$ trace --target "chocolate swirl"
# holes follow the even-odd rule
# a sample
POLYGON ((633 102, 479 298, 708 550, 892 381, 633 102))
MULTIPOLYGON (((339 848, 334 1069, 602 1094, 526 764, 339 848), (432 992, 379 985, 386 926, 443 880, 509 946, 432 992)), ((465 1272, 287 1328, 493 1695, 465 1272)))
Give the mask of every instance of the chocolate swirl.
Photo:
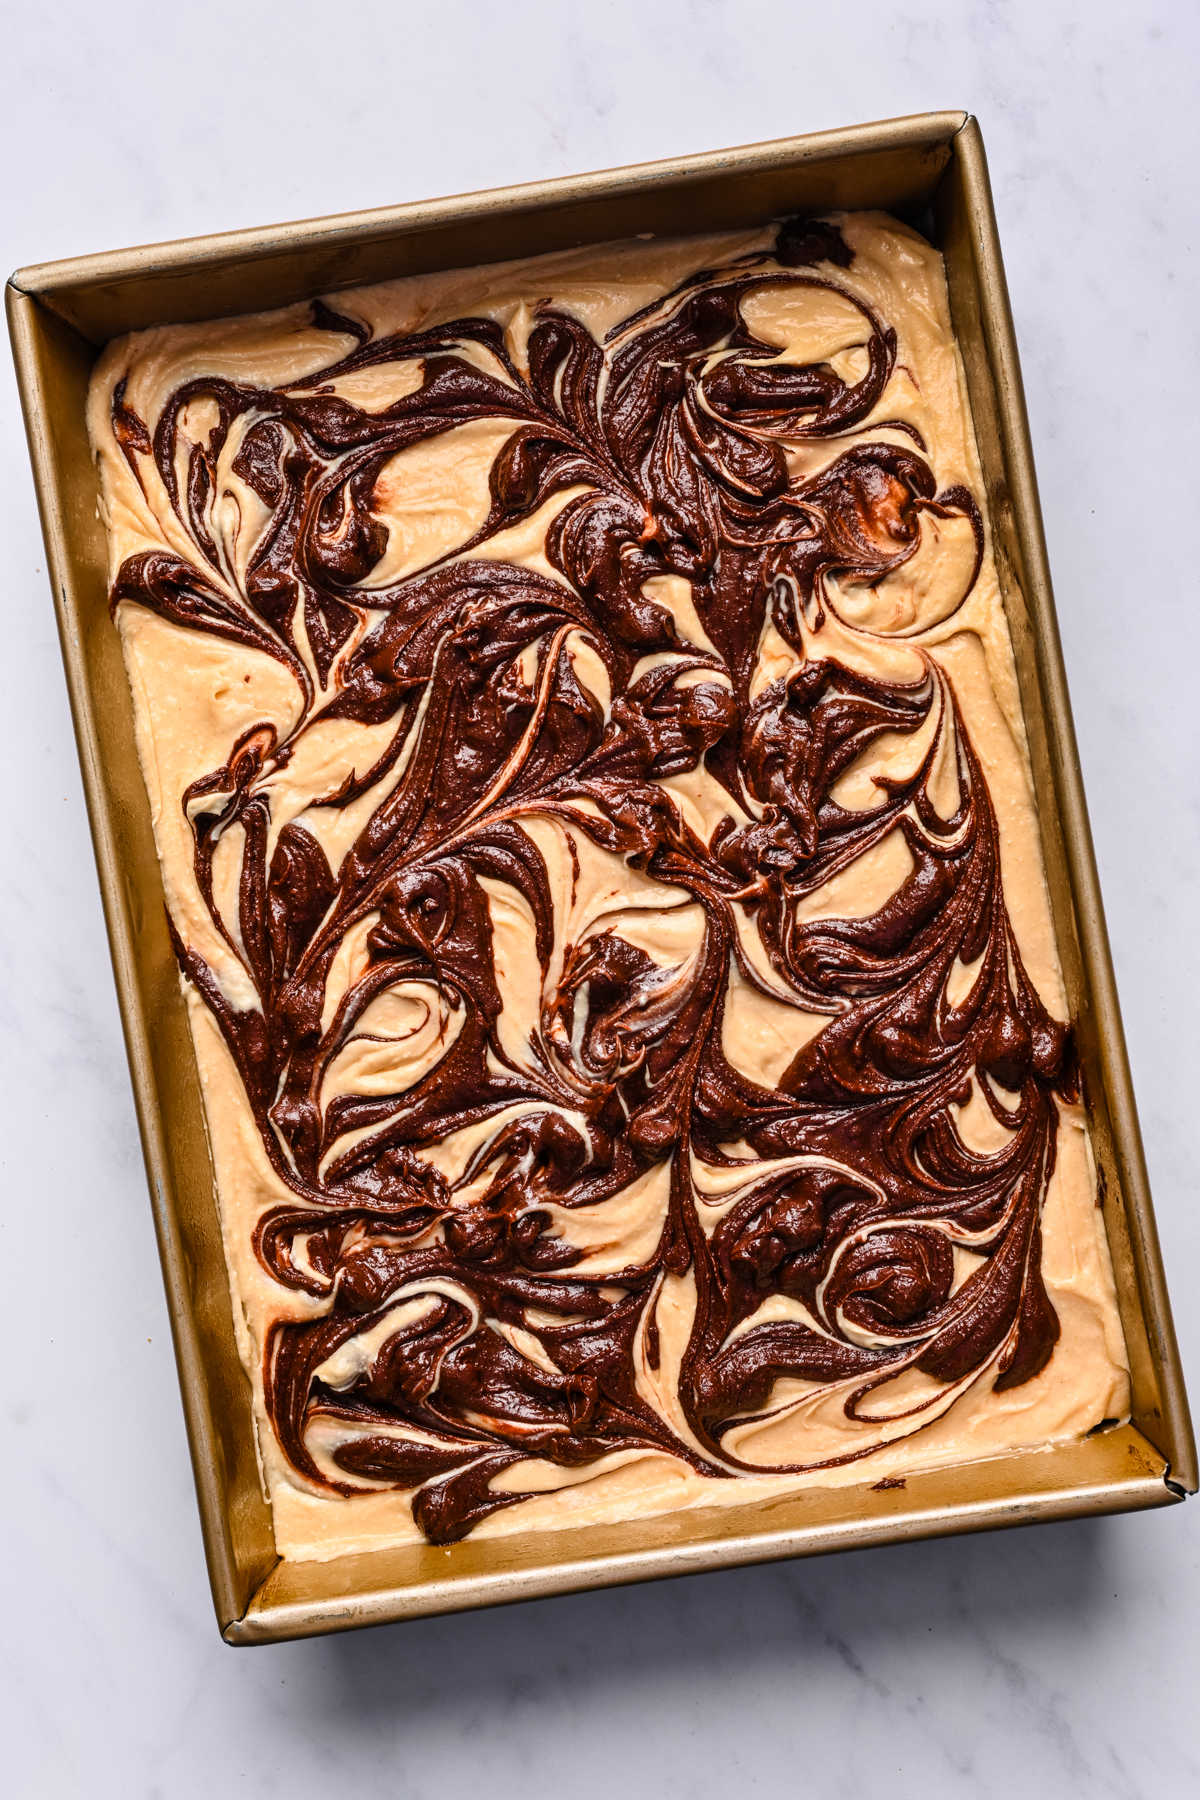
POLYGON ((824 624, 869 641, 879 594, 929 545, 967 545, 939 619, 962 605, 980 573, 985 527, 964 487, 939 492, 921 436, 883 407, 898 355, 895 331, 837 279, 852 251, 829 223, 785 224, 773 249, 694 276, 597 339, 568 309, 540 305, 520 352, 498 322, 476 317, 382 337, 318 302, 311 323, 341 345, 319 372, 278 388, 198 375, 144 421, 115 387, 111 430, 143 492, 154 468, 175 520, 170 543, 126 558, 111 596, 278 661, 300 695, 295 725, 254 724, 183 797, 203 904, 255 996, 236 1003, 208 960, 176 934, 179 963, 218 1021, 287 1203, 264 1213, 254 1243, 263 1268, 298 1301, 270 1329, 263 1368, 268 1412, 291 1466, 320 1492, 406 1490, 426 1537, 449 1542, 524 1495, 519 1463, 578 1470, 625 1452, 662 1451, 715 1480, 851 1459, 930 1422, 976 1381, 1014 1388, 1045 1367, 1059 1330, 1040 1272, 1040 1213, 1055 1158, 1058 1101, 1076 1095, 1071 1044, 1028 980, 1004 903, 996 814, 948 674, 919 647, 899 680, 822 651, 824 624), (450 553, 402 579, 380 579, 389 539, 378 499, 393 458, 481 420, 503 427, 483 523, 450 553), (753 331, 750 301, 781 290, 833 297, 861 320, 852 361, 798 362, 753 331), (374 732, 372 761, 280 826, 271 782, 332 721, 374 732), (827 1392, 865 1435, 840 1457, 763 1462, 747 1452, 756 1424, 827 1392), (740 1069, 726 1034, 734 986, 795 1013, 794 1054, 773 1084, 740 1069), (890 854, 907 872, 864 917, 827 915, 819 896, 844 873, 890 854), (619 872, 607 902, 572 932, 577 893, 607 866, 619 872), (355 379, 384 369, 407 377, 375 411, 354 400, 355 379), (868 802, 850 805, 845 780, 898 747, 868 802), (542 517, 542 558, 508 558, 502 537, 542 517), (992 1119, 998 1148, 973 1149, 960 1123, 968 1103, 992 1119), (623 1234, 620 1208, 630 1194, 656 1194, 647 1229, 623 1234), (237 863, 236 919, 217 902, 217 857, 237 863), (354 819, 348 846, 330 861, 317 819, 354 819), (656 954, 649 916, 669 922, 673 955, 656 954), (703 781, 718 817, 687 804, 687 783, 703 781), (770 633, 787 654, 772 680, 762 650, 770 633), (517 918, 533 949, 524 962, 504 918, 517 918))

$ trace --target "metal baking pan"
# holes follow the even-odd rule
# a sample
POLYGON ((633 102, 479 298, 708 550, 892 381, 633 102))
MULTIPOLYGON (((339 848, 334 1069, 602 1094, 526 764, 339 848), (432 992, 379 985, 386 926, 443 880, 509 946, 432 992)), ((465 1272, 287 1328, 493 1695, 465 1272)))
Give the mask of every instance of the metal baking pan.
POLYGON ((227 1641, 261 1642, 622 1582, 936 1534, 1168 1504, 1197 1487, 1195 1450, 1156 1236, 1084 801, 1047 565, 1017 356, 979 126, 968 114, 943 112, 531 186, 62 261, 18 271, 7 288, 8 311, 168 1299, 214 1602, 227 1641), (107 609, 106 552, 84 419, 88 375, 104 342, 131 329, 274 307, 358 283, 521 256, 647 232, 684 233, 758 224, 799 209, 883 207, 918 224, 944 251, 955 327, 962 347, 1027 722, 1053 910, 1080 1052, 1132 1379, 1132 1420, 1072 1443, 909 1476, 901 1489, 861 1484, 614 1525, 364 1553, 318 1564, 279 1559, 256 1465, 249 1384, 238 1354, 195 1062, 167 928, 148 805, 135 751, 131 697, 107 609))

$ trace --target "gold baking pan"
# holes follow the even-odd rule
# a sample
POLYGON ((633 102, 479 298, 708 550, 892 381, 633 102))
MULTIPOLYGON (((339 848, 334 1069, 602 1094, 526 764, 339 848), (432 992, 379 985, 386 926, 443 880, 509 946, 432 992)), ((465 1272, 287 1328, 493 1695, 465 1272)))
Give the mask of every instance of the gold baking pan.
POLYGON ((8 310, 172 1324, 215 1608, 228 1642, 259 1642, 628 1581, 907 1538, 1166 1504, 1197 1488, 1195 1451, 1157 1242, 1095 869, 1050 586, 1017 357, 979 127, 966 113, 944 112, 531 186, 27 267, 9 283, 8 310), (239 1360, 196 1070, 166 920, 147 801, 135 751, 130 693, 106 602, 106 554, 83 412, 89 372, 104 342, 130 329, 272 307, 359 283, 651 232, 677 234, 756 224, 799 209, 885 207, 922 227, 945 252, 955 326, 962 345, 1027 720, 1053 908, 1080 1050, 1132 1377, 1132 1420, 1070 1444, 907 1477, 905 1487, 812 1489, 765 1504, 697 1510, 614 1526, 369 1552, 316 1564, 280 1560, 256 1466, 249 1383, 239 1360))

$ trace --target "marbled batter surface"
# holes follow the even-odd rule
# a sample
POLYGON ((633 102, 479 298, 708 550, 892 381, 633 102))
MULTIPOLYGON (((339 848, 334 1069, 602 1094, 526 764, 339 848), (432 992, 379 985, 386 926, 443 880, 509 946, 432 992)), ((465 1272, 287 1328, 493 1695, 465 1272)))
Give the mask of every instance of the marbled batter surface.
POLYGON ((1127 1408, 1124 1361, 1044 882, 1016 685, 939 259, 919 237, 879 215, 731 237, 633 245, 380 286, 260 318, 146 332, 108 348, 91 392, 119 621, 205 1095, 240 1337, 256 1392, 264 1473, 285 1555, 607 1518, 819 1482, 864 1480, 1073 1436, 1127 1408))

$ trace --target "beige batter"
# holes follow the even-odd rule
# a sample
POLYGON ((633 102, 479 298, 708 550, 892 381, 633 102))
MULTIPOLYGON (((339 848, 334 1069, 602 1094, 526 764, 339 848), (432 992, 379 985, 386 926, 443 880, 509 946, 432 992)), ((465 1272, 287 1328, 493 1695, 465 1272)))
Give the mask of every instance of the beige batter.
MULTIPOLYGON (((737 1501, 816 1483, 851 1484, 1076 1437, 1128 1411, 1128 1379, 1086 1121, 1080 1107, 1063 1107, 1057 1166, 1044 1205, 1043 1273, 1063 1334, 1043 1374, 999 1396, 987 1376, 956 1392, 912 1372, 877 1396, 871 1423, 846 1419, 841 1388, 780 1382, 767 1419, 734 1428, 729 1448, 760 1463, 837 1456, 867 1440, 879 1446, 869 1458, 809 1474, 712 1481, 665 1454, 624 1451, 575 1471, 525 1461, 495 1479, 532 1495, 476 1527, 478 1537, 737 1501), (929 1397, 937 1421, 910 1437, 911 1404, 929 1397)), ((1066 1018, 1009 634, 990 548, 970 598, 959 607, 975 551, 969 527, 926 519, 917 555, 874 588, 831 590, 825 620, 812 629, 812 653, 863 671, 916 681, 923 649, 951 681, 999 817, 1005 898, 1026 968, 1050 1013, 1066 1018)), ((204 957, 235 1007, 255 1004, 238 937, 239 830, 222 837, 213 889, 234 944, 217 931, 197 888, 183 790, 223 763, 239 733, 265 719, 285 738, 302 709, 295 678, 271 656, 175 625, 134 604, 117 611, 168 904, 181 938, 204 957)), ((210 1011, 185 983, 215 1165, 237 1332, 258 1405, 260 1459, 281 1554, 316 1559, 418 1537, 406 1496, 389 1489, 332 1497, 301 1479, 283 1457, 262 1406, 261 1347, 272 1319, 313 1316, 324 1304, 280 1287, 258 1263, 250 1243, 257 1218, 289 1197, 266 1157, 238 1075, 210 1011)), ((330 342, 305 305, 255 317, 150 330, 110 344, 93 377, 89 410, 114 570, 137 551, 162 547, 194 556, 149 455, 139 457, 140 486, 109 424, 114 387, 152 429, 168 396, 196 374, 284 387, 331 362, 330 342)), ((499 321, 520 367, 538 300, 551 297, 597 336, 698 269, 720 266, 772 243, 766 232, 716 238, 640 242, 362 288, 329 302, 379 335, 471 314, 499 321)), ((941 491, 961 484, 981 501, 983 489, 938 254, 912 232, 880 214, 838 220, 855 261, 835 278, 896 328, 899 349, 876 420, 907 421, 921 432, 941 491)), ((665 887, 550 816, 525 822, 555 882, 555 957, 604 925, 683 980, 699 949, 704 917, 684 890, 665 887)), ((376 486, 373 507, 388 529, 386 551, 365 585, 381 587, 456 550, 487 516, 489 471, 513 424, 478 420, 395 456, 376 486)), ((378 757, 391 727, 318 720, 303 735, 289 764, 264 775, 273 836, 301 817, 336 869, 399 769, 347 809, 312 805, 378 757)), ((386 1092, 437 1065, 462 1021, 418 983, 388 989, 328 1072, 321 1098, 386 1092)), ((748 915, 738 927, 762 987, 731 974, 722 1040, 728 1061, 754 1080, 771 1085, 825 1020, 769 993, 774 978, 748 915)), ((862 314, 836 295, 795 288, 752 295, 746 321, 790 362, 818 362, 855 379, 864 361, 862 314)), ((597 1208, 557 1211, 554 1229, 585 1252, 584 1271, 618 1270, 652 1251, 666 1210, 666 1163, 597 1208)), ((514 887, 486 884, 503 1002, 503 1051, 519 1066, 541 1028, 541 981, 528 906, 514 887)), ((896 832, 802 903, 805 917, 864 918, 893 894, 913 865, 896 832)), ((211 515, 226 580, 236 588, 266 514, 261 499, 232 471, 236 440, 225 449, 211 515)), ((692 1318, 691 1276, 672 1277, 659 1302, 660 1366, 644 1361, 639 1380, 682 1431, 671 1378, 692 1318)), ((701 767, 662 782, 689 825, 706 841, 735 803, 701 767)), ((835 796, 846 807, 870 805, 877 773, 913 770, 928 740, 897 737, 847 771, 835 796)), ((543 556, 546 528, 575 489, 471 553, 555 574, 543 556)), ((418 384, 418 363, 347 375, 338 390, 372 411, 418 384)), ((493 1118, 452 1136, 427 1154, 454 1179, 500 1122, 493 1118)), ((686 580, 656 584, 684 642, 707 645, 686 580)), ((740 1190, 737 1170, 697 1167, 693 1178, 715 1222, 740 1190)), ((348 939, 328 980, 327 1017, 359 976, 367 930, 348 939)), ((607 707, 605 667, 580 632, 564 645, 581 684, 607 707)), ((758 651, 761 687, 798 663, 797 653, 768 622, 758 651)), ((986 1151, 1004 1131, 978 1096, 959 1115, 963 1142, 986 1151)), ((363 1338, 342 1346, 325 1376, 333 1385, 367 1365, 379 1347, 363 1338)), ((838 437, 791 448, 792 473, 813 474, 845 447, 838 437)), ((951 810, 958 776, 945 755, 929 786, 943 816, 951 810)), ((213 427, 212 407, 202 402, 185 426, 196 443, 213 427)), ((792 1317, 801 1303, 776 1295, 763 1306, 792 1317)), ((961 1280, 974 1264, 969 1243, 957 1243, 961 1280)), ((337 693, 337 662, 324 695, 337 693)))

